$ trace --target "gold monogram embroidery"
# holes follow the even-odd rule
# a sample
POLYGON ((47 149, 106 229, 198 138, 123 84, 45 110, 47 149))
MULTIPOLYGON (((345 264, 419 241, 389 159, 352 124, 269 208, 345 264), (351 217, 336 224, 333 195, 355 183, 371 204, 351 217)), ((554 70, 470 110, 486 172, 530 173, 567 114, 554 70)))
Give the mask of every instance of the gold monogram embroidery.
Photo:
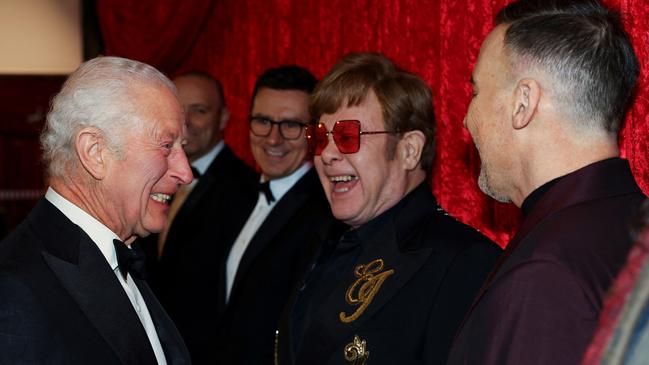
POLYGON ((358 279, 347 289, 345 298, 347 303, 353 306, 360 305, 355 312, 348 316, 345 312, 340 312, 339 317, 343 323, 349 323, 357 319, 365 310, 369 305, 387 277, 394 273, 394 269, 383 271, 384 263, 382 259, 376 259, 365 265, 363 264, 356 266, 354 274, 358 279))
POLYGON ((353 341, 345 346, 344 352, 344 356, 345 360, 349 362, 353 365, 365 365, 370 353, 369 351, 366 351, 366 341, 364 340, 361 341, 357 334, 355 335, 353 341))

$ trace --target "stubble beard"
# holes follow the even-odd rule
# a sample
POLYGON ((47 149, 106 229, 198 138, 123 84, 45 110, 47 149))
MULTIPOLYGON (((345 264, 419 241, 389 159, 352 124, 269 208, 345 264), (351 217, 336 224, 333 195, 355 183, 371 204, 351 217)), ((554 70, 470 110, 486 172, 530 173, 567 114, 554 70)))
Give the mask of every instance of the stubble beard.
POLYGON ((498 193, 493 189, 489 178, 483 163, 481 166, 480 173, 478 179, 478 185, 481 191, 490 197, 501 203, 509 203, 510 199, 502 194, 498 193))

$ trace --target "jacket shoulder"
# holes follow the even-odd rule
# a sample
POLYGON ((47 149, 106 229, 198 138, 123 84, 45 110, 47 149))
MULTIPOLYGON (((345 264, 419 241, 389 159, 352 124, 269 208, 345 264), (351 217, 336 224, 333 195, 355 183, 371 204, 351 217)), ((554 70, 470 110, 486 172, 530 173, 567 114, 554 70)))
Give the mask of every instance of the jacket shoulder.
POLYGON ((496 257, 502 252, 500 247, 476 229, 468 225, 461 222, 444 211, 443 209, 437 207, 426 216, 425 221, 420 224, 422 228, 421 236, 423 237, 422 243, 431 248, 443 251, 456 253, 469 251, 496 257))
POLYGON ((26 263, 24 262, 29 261, 35 252, 35 247, 37 239, 30 234, 29 225, 28 221, 24 221, 6 237, 0 243, 0 273, 6 270, 11 266, 15 266, 17 261, 18 262, 26 263))

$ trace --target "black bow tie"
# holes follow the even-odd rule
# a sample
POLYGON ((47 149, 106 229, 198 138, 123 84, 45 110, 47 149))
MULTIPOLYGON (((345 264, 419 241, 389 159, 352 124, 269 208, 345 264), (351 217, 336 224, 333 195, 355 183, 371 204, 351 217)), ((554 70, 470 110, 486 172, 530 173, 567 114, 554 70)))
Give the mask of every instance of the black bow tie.
POLYGON ((270 188, 270 181, 267 181, 259 183, 259 191, 264 193, 265 196, 268 204, 269 204, 275 201, 275 199, 270 188))
POLYGON ((119 269, 125 281, 129 272, 134 278, 145 279, 146 275, 145 268, 145 255, 137 242, 133 242, 130 248, 120 240, 114 238, 113 242, 116 250, 119 269))

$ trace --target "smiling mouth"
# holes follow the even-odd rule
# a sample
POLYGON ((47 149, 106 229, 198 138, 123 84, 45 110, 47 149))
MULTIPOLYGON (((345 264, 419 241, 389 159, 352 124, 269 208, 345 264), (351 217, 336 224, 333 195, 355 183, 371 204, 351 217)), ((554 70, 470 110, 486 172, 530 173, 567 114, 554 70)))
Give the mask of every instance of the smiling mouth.
POLYGON ((153 200, 164 204, 169 204, 169 203, 171 200, 171 195, 167 194, 159 193, 152 193, 150 195, 153 200))
POLYGON ((358 180, 358 176, 352 175, 340 175, 336 176, 332 176, 328 178, 333 185, 333 191, 337 193, 344 193, 348 191, 355 185, 358 180))
POLYGON ((266 154, 272 157, 282 157, 286 155, 287 153, 283 151, 277 151, 271 150, 265 149, 267 150, 264 150, 266 154))

